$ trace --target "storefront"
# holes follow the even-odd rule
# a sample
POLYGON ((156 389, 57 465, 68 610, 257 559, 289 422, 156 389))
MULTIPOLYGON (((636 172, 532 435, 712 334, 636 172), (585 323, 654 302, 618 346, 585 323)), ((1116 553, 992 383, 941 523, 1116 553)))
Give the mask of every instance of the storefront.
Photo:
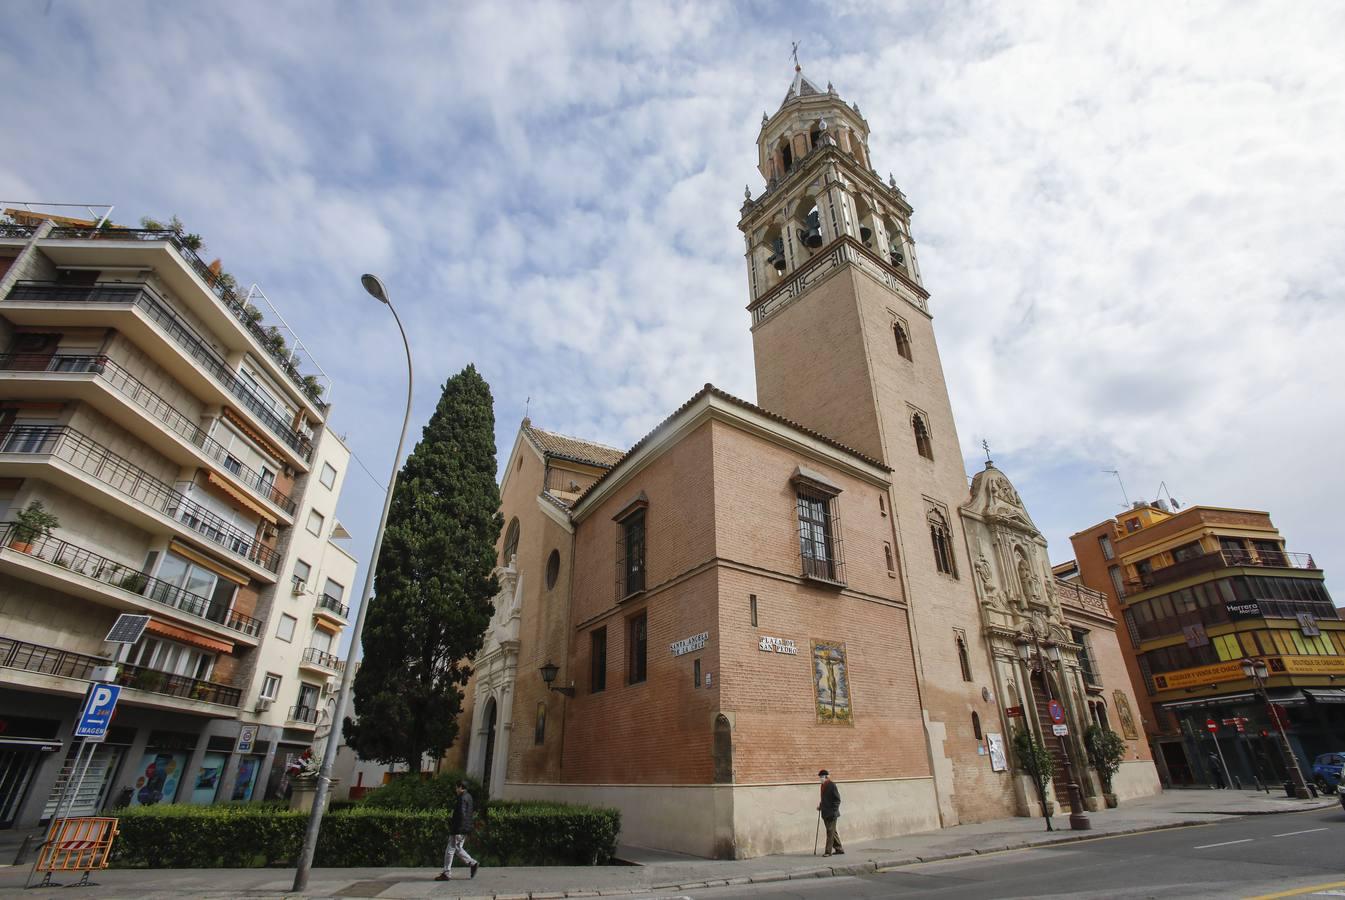
POLYGON ((57 737, 60 730, 60 720, 17 716, 2 716, 0 720, 0 829, 13 827, 36 776, 49 759, 63 750, 65 742, 57 737))

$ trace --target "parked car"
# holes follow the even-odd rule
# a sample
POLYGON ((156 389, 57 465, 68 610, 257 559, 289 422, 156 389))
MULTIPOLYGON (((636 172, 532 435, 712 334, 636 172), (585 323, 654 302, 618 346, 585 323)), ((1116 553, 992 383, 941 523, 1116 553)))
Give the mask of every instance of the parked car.
POLYGON ((1345 767, 1345 752, 1332 752, 1319 755, 1315 760, 1312 769, 1312 779, 1329 793, 1337 790, 1341 787, 1342 771, 1345 767))

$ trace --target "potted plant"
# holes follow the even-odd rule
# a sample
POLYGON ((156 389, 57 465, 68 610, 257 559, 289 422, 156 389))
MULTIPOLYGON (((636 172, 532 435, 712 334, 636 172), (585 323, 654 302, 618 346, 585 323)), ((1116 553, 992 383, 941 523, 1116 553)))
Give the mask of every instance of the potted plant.
POLYGON ((152 692, 158 692, 163 688, 165 681, 165 674, 154 670, 146 669, 139 669, 131 679, 131 687, 152 692))
POLYGON ((137 594, 141 594, 146 586, 148 580, 147 576, 139 572, 130 572, 121 579, 119 586, 123 589, 137 594))
POLYGON ((47 511, 41 501, 34 499, 23 510, 16 514, 11 533, 10 547, 24 553, 31 553, 33 541, 51 536, 52 530, 60 525, 58 517, 47 511))
POLYGON ((1051 820, 1052 807, 1047 800, 1045 791, 1054 774, 1054 760, 1051 754, 1035 737, 1028 728, 1020 728, 1014 735, 1013 743, 1015 758, 1019 767, 1033 782, 1039 800, 1041 804, 1048 831, 1054 831, 1051 820))
POLYGON ((1125 755, 1126 747, 1124 740, 1114 732, 1094 724, 1087 729, 1084 736, 1085 749, 1090 763, 1097 773, 1102 783, 1106 808, 1116 808, 1119 804, 1112 788, 1112 779, 1118 770, 1125 755))

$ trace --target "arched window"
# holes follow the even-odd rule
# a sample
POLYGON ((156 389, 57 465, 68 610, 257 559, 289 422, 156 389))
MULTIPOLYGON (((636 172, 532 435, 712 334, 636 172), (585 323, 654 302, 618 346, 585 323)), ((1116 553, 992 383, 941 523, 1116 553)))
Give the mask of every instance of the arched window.
POLYGON ((801 245, 811 253, 824 245, 824 239, 822 231, 821 213, 819 208, 812 199, 804 199, 797 208, 800 222, 802 226, 798 230, 798 239, 801 245))
POLYGON ((922 414, 916 412, 912 417, 912 427, 918 452, 920 456, 933 460, 932 445, 928 426, 922 414))
POLYGON ((956 644, 963 681, 969 682, 973 681, 969 660, 965 637, 960 633, 956 635, 956 644))
POLYGON ((519 541, 520 531, 519 521, 517 517, 514 517, 507 528, 504 543, 501 565, 508 566, 512 557, 516 554, 519 541))
POLYGON ((790 135, 784 135, 780 140, 778 147, 784 171, 786 174, 792 170, 794 161, 790 135))
POLYGON ((893 322, 893 328, 894 338, 897 350, 900 356, 909 361, 913 359, 909 338, 902 323, 898 322, 893 322))
POLYGON ((956 577, 956 571, 952 545, 951 533, 946 519, 938 509, 931 509, 927 517, 929 525, 936 567, 939 572, 956 577))
POLYGON ((980 719, 978 713, 974 712, 972 714, 972 724, 974 736, 977 741, 981 741, 983 736, 980 719))
POLYGON ((560 555, 558 551, 553 549, 547 560, 546 571, 545 575, 546 579, 546 586, 548 590, 553 589, 558 579, 560 568, 560 555))

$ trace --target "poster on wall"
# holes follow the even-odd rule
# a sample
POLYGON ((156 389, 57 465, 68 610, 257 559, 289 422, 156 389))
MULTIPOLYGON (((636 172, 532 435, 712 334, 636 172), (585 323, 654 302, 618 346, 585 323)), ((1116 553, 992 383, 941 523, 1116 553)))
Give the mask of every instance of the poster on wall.
POLYGON ((819 722, 833 724, 853 724, 852 700, 848 676, 846 647, 844 643, 812 640, 812 653, 816 709, 819 722))
POLYGON ((220 753, 207 753, 203 759, 200 767, 197 771, 192 787, 192 791, 189 802, 193 804, 209 805, 213 803, 216 797, 224 767, 227 760, 227 755, 220 753))
POLYGON ((988 749, 992 771, 998 772, 1007 770, 1007 758, 1002 734, 986 732, 986 744, 988 749))
POLYGON ((1128 740, 1138 740, 1139 736, 1131 709, 1127 698, 1123 691, 1119 690, 1114 691, 1113 701, 1116 712, 1122 728, 1123 736, 1128 740))
POLYGON ((148 751, 141 760, 133 787, 130 806, 144 806, 174 802, 187 757, 186 752, 162 751, 148 751))
POLYGON ((260 756, 244 756, 239 761, 238 770, 233 792, 231 799, 235 801, 247 801, 251 799, 262 760, 260 756))

